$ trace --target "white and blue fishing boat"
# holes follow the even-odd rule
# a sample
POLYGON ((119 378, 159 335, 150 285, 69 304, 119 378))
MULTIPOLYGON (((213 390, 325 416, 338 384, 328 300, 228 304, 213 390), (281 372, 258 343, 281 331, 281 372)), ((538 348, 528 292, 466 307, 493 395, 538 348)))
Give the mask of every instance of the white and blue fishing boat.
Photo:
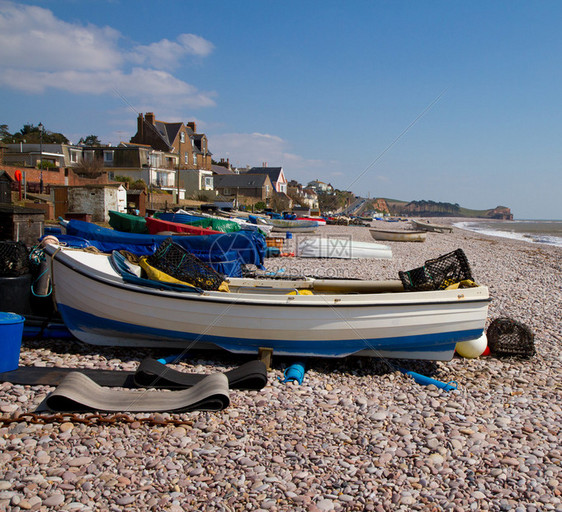
POLYGON ((44 251, 52 261, 54 293, 58 309, 68 329, 79 339, 89 344, 114 346, 224 349, 236 353, 257 354, 260 348, 271 348, 274 354, 293 356, 343 357, 352 355, 427 360, 451 360, 456 343, 479 338, 484 331, 489 301, 488 289, 484 286, 452 290, 405 292, 401 281, 366 281, 315 279, 291 280, 228 278, 230 292, 210 291, 160 283, 141 278, 134 265, 125 262, 119 254, 98 254, 49 244, 44 251))

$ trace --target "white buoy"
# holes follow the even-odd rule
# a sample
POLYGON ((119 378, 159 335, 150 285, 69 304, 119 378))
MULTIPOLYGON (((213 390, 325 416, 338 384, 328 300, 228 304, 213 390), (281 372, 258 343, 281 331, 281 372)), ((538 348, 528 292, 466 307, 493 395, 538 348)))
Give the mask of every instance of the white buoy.
POLYGON ((487 345, 487 339, 485 331, 479 338, 462 342, 458 342, 456 345, 456 352, 463 357, 468 358, 476 358, 482 355, 486 349, 487 345))
POLYGON ((59 239, 52 235, 46 235, 41 242, 40 246, 43 248, 50 244, 57 245, 59 244, 59 239))

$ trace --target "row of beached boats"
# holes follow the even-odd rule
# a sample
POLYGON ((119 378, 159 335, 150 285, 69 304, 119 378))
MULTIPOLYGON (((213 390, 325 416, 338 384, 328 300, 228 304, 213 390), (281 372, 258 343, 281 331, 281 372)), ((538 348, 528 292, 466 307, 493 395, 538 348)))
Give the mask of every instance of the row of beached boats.
MULTIPOLYGON (((68 329, 79 339, 89 344, 137 347, 158 347, 185 350, 192 348, 221 349, 237 353, 257 354, 261 349, 270 349, 275 354, 294 356, 342 357, 352 355, 408 359, 451 360, 457 343, 479 338, 484 330, 489 300, 488 289, 484 286, 455 289, 430 289, 406 291, 402 280, 381 281, 324 279, 301 277, 286 279, 264 277, 265 235, 260 229, 244 228, 227 232, 200 232, 170 237, 168 231, 180 218, 160 218, 161 226, 145 218, 146 232, 122 232, 75 220, 64 222, 65 234, 43 239, 44 251, 48 259, 57 307, 68 329), (165 273, 148 273, 151 257, 158 251, 166 256, 171 246, 177 252, 197 256, 194 262, 182 256, 174 265, 188 261, 198 269, 219 275, 220 286, 202 286, 213 279, 182 280, 165 273), (254 265, 258 270, 250 278, 243 270, 254 265), (102 252, 87 250, 92 245, 102 252)), ((212 222, 196 226, 199 230, 225 227, 212 222)), ((313 254, 320 255, 323 249, 311 245, 313 254)), ((328 247, 324 251, 336 251, 336 247, 328 247)))

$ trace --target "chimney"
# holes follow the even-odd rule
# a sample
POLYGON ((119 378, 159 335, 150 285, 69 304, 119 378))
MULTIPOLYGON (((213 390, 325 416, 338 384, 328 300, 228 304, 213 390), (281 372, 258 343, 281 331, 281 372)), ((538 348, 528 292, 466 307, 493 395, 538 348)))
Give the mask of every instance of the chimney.
POLYGON ((144 129, 143 131, 144 126, 144 122, 143 115, 139 113, 137 121, 137 130, 138 138, 143 141, 144 129))
POLYGON ((191 129, 195 134, 196 132, 196 123, 194 122, 188 122, 187 125, 188 128, 192 128, 191 129))
POLYGON ((147 112, 145 115, 146 122, 152 125, 156 124, 155 123, 155 117, 153 112, 147 112))

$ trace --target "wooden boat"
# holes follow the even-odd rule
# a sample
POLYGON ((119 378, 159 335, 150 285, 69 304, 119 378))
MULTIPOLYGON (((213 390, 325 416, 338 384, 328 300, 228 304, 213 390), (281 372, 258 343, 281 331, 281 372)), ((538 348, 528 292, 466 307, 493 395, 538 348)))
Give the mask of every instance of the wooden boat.
POLYGON ((318 222, 309 220, 296 220, 274 219, 269 219, 268 223, 273 226, 272 231, 275 232, 286 232, 288 231, 294 233, 311 233, 315 232, 318 227, 318 222))
POLYGON ((413 219, 410 221, 414 227, 414 228, 426 231, 438 232, 442 233, 447 232, 452 232, 452 227, 448 226, 439 225, 426 222, 418 221, 413 219))
POLYGON ((365 258, 384 259, 388 259, 392 258, 392 252, 390 246, 375 243, 361 242, 350 239, 338 239, 330 237, 302 237, 298 239, 296 254, 299 257, 312 258, 329 258, 352 259, 365 258))
POLYGON ((419 242, 424 242, 426 239, 426 231, 421 230, 419 231, 413 230, 409 231, 405 230, 390 230, 374 229, 370 229, 371 236, 374 240, 385 241, 419 242))
POLYGON ((167 288, 160 283, 136 277, 134 266, 122 271, 117 253, 106 255, 48 245, 44 250, 52 265, 56 302, 66 326, 79 339, 89 344, 116 346, 224 349, 236 353, 257 354, 260 347, 271 348, 274 354, 293 356, 343 357, 350 355, 364 355, 377 357, 434 360, 451 360, 456 343, 479 338, 484 331, 489 301, 488 289, 484 286, 455 290, 405 292, 400 281, 281 280, 229 278, 230 293, 189 288, 185 292, 167 288))

